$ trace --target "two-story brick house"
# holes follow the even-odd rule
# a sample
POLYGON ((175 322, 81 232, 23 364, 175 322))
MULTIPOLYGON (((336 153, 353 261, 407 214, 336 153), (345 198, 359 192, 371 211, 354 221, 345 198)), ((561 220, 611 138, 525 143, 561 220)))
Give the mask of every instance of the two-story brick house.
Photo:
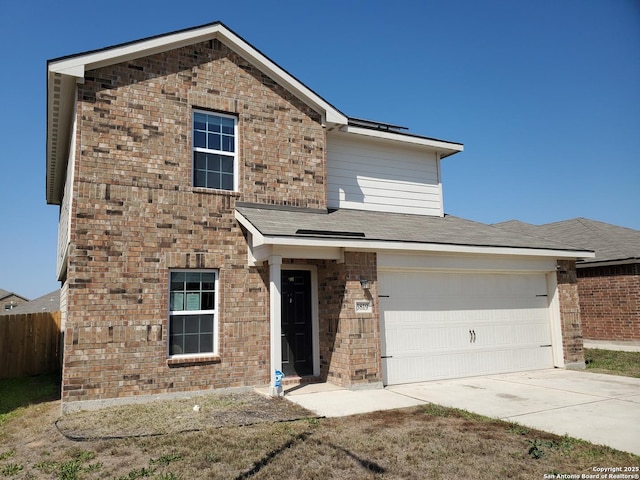
POLYGON ((584 364, 575 281, 575 258, 592 255, 550 240, 540 240, 443 214, 440 161, 463 150, 462 144, 410 134, 392 125, 349 118, 221 23, 212 24, 48 61, 46 201, 60 205, 58 277, 62 284, 61 305, 65 333, 62 399, 65 410, 131 399, 225 388, 274 384, 274 371, 283 370, 289 378, 314 379, 353 388, 477 374, 584 364))

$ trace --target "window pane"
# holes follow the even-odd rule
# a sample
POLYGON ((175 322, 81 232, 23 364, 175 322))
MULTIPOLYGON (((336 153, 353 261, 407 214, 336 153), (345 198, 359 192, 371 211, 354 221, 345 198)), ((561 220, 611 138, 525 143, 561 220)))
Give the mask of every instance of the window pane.
POLYGON ((213 133, 209 133, 208 136, 208 143, 207 148, 213 150, 219 150, 221 149, 220 136, 217 134, 213 133))
POLYGON ((199 353, 209 352, 213 352, 213 333, 208 334, 200 335, 200 351, 199 353))
POLYGON ((221 150, 229 152, 233 152, 233 137, 226 136, 222 136, 222 143, 221 150))
POLYGON ((207 154, 200 152, 195 152, 194 157, 194 168, 200 170, 206 170, 207 168, 207 154))
POLYGON ((199 333, 199 325, 200 315, 190 315, 185 317, 185 334, 195 334, 199 333))
POLYGON ((184 337, 181 335, 170 336, 170 342, 169 355, 178 355, 184 353, 184 347, 183 343, 184 337))
POLYGON ((170 310, 175 311, 180 311, 184 310, 184 293, 182 292, 173 292, 172 294, 171 292, 170 305, 170 310))
POLYGON ((212 172, 207 174, 207 186, 208 188, 212 188, 219 189, 220 187, 220 174, 215 172, 212 172))
POLYGON ((195 172, 194 179, 194 186, 199 187, 207 187, 206 178, 207 178, 206 171, 198 170, 195 172))
POLYGON ((234 162, 232 157, 222 156, 221 157, 221 167, 220 171, 226 173, 233 173, 233 166, 234 162))
POLYGON ((183 290, 184 286, 185 274, 181 272, 172 272, 171 275, 171 288, 170 286, 171 291, 178 290, 183 290))
POLYGON ((209 333, 213 332, 213 315, 200 315, 200 332, 203 333, 209 333))
POLYGON ((233 190, 233 175, 226 174, 222 174, 222 184, 221 188, 225 190, 233 190))
POLYGON ((198 131, 194 131, 193 139, 194 143, 194 147, 202 148, 206 148, 206 133, 204 132, 198 131))
POLYGON ((206 114, 196 112, 195 114, 194 112, 194 129, 197 130, 206 130, 207 116, 206 114))
POLYGON ((221 117, 221 132, 225 134, 229 134, 232 135, 235 133, 234 130, 234 119, 225 117, 221 117))
POLYGON ((215 296, 214 292, 203 292, 201 296, 201 310, 211 310, 215 309, 215 296))
POLYGON ((180 315, 173 315, 170 320, 170 324, 171 330, 170 335, 175 335, 182 334, 184 331, 184 316, 180 315))
POLYGON ((211 171, 219 172, 221 168, 221 156, 219 155, 210 155, 209 168, 210 172, 211 171))
POLYGON ((221 124, 222 118, 217 116, 212 115, 208 115, 208 130, 211 132, 215 132, 219 133, 221 130, 221 124))
POLYGON ((186 301, 185 310, 189 311, 200 310, 200 293, 196 292, 190 292, 186 294, 186 301))
POLYGON ((194 273, 188 272, 190 273, 186 273, 186 290, 192 291, 201 289, 200 288, 200 279, 201 274, 198 272, 192 272, 194 273))
POLYGON ((202 289, 205 290, 215 290, 215 274, 213 273, 202 273, 202 289))
POLYGON ((199 353, 199 335, 185 335, 184 340, 184 353, 186 354, 199 353))

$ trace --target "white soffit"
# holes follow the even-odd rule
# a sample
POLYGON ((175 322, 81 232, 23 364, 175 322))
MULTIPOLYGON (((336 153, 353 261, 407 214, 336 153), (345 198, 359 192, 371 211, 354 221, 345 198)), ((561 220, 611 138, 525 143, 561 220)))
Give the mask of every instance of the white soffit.
POLYGON ((464 146, 461 144, 409 134, 366 128, 351 125, 347 125, 340 128, 339 132, 367 137, 381 141, 413 145, 417 147, 426 147, 439 152, 445 157, 460 152, 464 151, 464 146))

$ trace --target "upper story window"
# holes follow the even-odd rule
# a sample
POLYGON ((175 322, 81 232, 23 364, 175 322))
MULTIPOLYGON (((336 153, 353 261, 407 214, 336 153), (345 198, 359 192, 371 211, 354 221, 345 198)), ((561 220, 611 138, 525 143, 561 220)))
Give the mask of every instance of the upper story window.
POLYGON ((237 190, 237 123, 235 117, 221 114, 202 111, 193 111, 193 186, 232 191, 237 190))

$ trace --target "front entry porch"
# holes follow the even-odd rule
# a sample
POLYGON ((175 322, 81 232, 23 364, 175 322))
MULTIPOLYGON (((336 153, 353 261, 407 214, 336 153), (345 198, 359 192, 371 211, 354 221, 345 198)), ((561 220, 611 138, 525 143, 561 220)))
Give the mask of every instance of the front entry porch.
POLYGON ((345 252, 343 258, 338 260, 311 258, 283 258, 279 256, 268 256, 270 299, 270 344, 271 378, 269 391, 271 395, 281 395, 284 386, 321 382, 326 382, 347 388, 356 388, 360 386, 381 386, 380 351, 380 339, 378 318, 375 253, 345 252), (276 371, 284 372, 285 378, 277 383, 276 371), (357 309, 363 303, 367 305, 367 309, 357 309))

